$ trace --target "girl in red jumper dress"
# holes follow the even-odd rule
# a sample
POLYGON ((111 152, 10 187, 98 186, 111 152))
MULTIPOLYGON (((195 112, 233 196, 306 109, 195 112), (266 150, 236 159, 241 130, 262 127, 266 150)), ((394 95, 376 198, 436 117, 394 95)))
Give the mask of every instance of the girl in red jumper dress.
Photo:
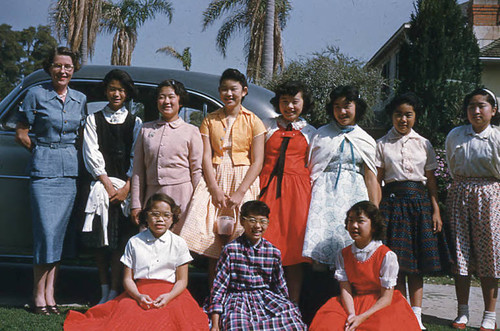
POLYGON ((361 201, 352 206, 348 212, 345 222, 346 228, 355 243, 341 250, 338 257, 335 277, 340 283, 341 292, 340 297, 334 297, 321 307, 314 318, 310 328, 311 331, 332 330, 360 331, 365 330, 382 330, 395 331, 404 330, 409 331, 420 330, 418 322, 406 299, 395 288, 399 268, 395 253, 382 243, 385 231, 381 214, 375 205, 368 201, 361 201))
POLYGON ((299 116, 306 114, 312 107, 312 96, 303 83, 295 81, 288 81, 278 86, 275 92, 275 96, 271 101, 276 111, 281 115, 266 123, 265 161, 260 177, 261 192, 260 199, 268 205, 271 211, 270 217, 272 221, 264 237, 274 245, 282 252, 282 260, 285 267, 285 275, 290 295, 290 299, 296 303, 299 303, 303 274, 303 263, 311 260, 302 256, 302 252, 311 192, 310 172, 307 166, 308 146, 316 129, 299 116))

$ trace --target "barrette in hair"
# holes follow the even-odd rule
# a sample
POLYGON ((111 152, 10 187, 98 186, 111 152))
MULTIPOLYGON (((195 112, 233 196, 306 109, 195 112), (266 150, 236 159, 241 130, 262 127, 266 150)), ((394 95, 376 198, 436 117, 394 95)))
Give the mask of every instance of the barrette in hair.
POLYGON ((486 88, 482 88, 482 90, 490 95, 494 100, 494 107, 497 107, 498 106, 498 102, 496 97, 494 93, 490 90, 486 88))

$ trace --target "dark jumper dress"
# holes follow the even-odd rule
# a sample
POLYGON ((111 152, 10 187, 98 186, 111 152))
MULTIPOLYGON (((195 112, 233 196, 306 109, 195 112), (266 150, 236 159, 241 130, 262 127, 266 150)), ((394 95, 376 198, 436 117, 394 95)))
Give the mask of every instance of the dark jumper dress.
MULTIPOLYGON (((133 134, 135 123, 135 116, 129 112, 123 124, 111 124, 106 121, 102 111, 95 113, 96 129, 98 140, 99 150, 102 154, 105 162, 105 169, 108 176, 119 178, 125 181, 128 179, 127 172, 130 166, 130 156, 133 146, 133 134)), ((109 211, 108 233, 109 247, 112 249, 123 249, 129 238, 133 235, 137 233, 137 229, 128 218, 123 215, 120 204, 110 204, 109 211)), ((102 247, 101 240, 103 234, 101 226, 100 216, 96 215, 93 222, 92 232, 82 234, 85 246, 93 248, 97 248, 102 247)))

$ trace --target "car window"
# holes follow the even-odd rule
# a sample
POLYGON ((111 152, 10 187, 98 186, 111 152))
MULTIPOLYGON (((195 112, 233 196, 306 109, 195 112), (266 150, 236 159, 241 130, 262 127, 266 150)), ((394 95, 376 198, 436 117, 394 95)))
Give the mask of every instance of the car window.
MULTIPOLYGON (((195 91, 188 91, 189 96, 187 104, 181 108, 179 115, 187 122, 199 127, 205 115, 221 107, 219 102, 195 91)), ((128 102, 126 106, 132 113, 141 118, 144 122, 156 120, 159 116, 156 105, 156 85, 150 84, 136 84, 139 93, 137 98, 128 102)), ((94 113, 104 108, 107 103, 104 93, 102 91, 101 81, 97 80, 93 81, 85 81, 71 80, 70 87, 83 93, 87 96, 87 108, 89 114, 94 113)), ((0 121, 0 131, 15 131, 17 120, 17 114, 27 92, 27 90, 23 90, 14 100, 9 106, 9 109, 3 115, 0 121)))

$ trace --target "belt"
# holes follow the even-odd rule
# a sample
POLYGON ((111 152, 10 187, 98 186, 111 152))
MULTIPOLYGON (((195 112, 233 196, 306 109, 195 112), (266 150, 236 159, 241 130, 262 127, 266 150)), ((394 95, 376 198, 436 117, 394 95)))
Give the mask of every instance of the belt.
POLYGON ((37 141, 36 145, 41 146, 48 147, 52 149, 63 148, 67 148, 71 147, 75 145, 74 143, 70 143, 54 142, 50 143, 37 141))

